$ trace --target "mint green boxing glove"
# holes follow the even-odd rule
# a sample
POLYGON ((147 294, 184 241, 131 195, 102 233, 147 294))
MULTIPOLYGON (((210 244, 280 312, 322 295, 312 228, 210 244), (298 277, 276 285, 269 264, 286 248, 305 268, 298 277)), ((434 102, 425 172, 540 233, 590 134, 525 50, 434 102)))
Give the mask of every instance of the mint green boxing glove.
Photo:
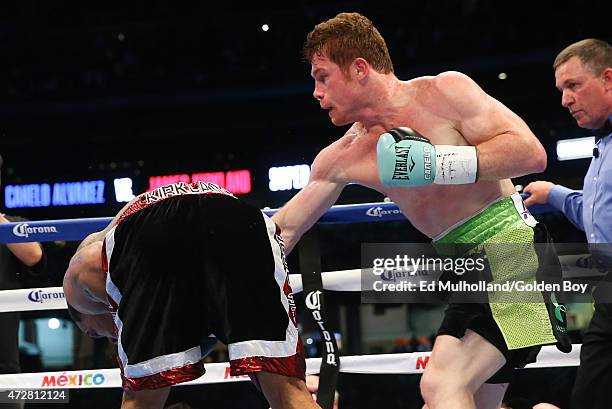
POLYGON ((474 183, 477 179, 477 151, 475 146, 433 145, 428 139, 412 129, 403 127, 401 128, 394 128, 380 136, 377 145, 377 161, 379 178, 384 187, 406 187, 425 186, 433 183, 440 184, 461 184, 474 183))

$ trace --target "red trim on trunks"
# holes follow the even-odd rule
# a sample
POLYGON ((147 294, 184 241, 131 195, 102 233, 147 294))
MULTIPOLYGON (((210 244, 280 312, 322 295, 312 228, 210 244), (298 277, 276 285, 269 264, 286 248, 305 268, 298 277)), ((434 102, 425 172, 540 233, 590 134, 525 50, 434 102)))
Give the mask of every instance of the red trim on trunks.
POLYGON ((196 363, 183 366, 184 367, 175 368, 152 375, 135 378, 129 378, 125 377, 123 368, 121 366, 121 375, 123 382, 123 389, 136 391, 150 389, 158 389, 189 381, 195 380, 205 374, 205 370, 203 360, 196 363))
POLYGON ((252 357, 248 357, 230 361, 230 375, 235 376, 245 375, 256 372, 268 372, 286 376, 294 377, 305 380, 305 372, 306 368, 305 357, 301 341, 298 339, 297 349, 296 354, 286 357, 273 358, 260 356, 252 357))
POLYGON ((104 238, 101 253, 101 260, 103 268, 106 274, 109 270, 107 255, 106 252, 106 238, 104 238))

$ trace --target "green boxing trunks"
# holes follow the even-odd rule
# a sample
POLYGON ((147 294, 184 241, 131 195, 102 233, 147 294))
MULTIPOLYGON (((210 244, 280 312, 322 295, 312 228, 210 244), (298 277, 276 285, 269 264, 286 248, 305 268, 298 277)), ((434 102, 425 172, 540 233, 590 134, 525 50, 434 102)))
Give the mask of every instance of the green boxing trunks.
MULTIPOLYGON (((556 279, 561 280, 561 269, 556 253, 544 226, 538 223, 528 211, 522 201, 521 196, 517 193, 509 197, 499 199, 468 219, 457 224, 434 239, 434 246, 441 255, 460 257, 467 257, 476 253, 484 256, 487 262, 487 281, 501 288, 502 284, 510 282, 521 283, 534 283, 542 274, 545 267, 547 277, 551 277, 551 267, 556 279)), ((489 302, 481 306, 484 315, 492 317, 502 336, 506 345, 495 345, 503 352, 536 346, 556 343, 559 349, 566 352, 572 349, 565 328, 564 305, 556 303, 560 295, 549 292, 542 292, 536 289, 529 291, 517 286, 518 289, 498 291, 491 286, 487 286, 486 295, 489 302)), ((461 310, 470 311, 474 306, 453 303, 449 308, 445 322, 449 317, 448 312, 461 310)), ((461 331, 443 331, 445 325, 460 327, 456 323, 450 324, 446 322, 440 332, 462 337, 461 331)), ((471 321, 473 314, 454 315, 462 316, 471 321)), ((463 331, 471 326, 468 321, 464 326, 463 331)))

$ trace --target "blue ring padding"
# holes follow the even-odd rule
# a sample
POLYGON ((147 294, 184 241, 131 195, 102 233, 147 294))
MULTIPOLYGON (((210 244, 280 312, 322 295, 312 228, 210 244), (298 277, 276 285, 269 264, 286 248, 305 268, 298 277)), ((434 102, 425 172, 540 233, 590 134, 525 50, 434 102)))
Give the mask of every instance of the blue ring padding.
POLYGON ((81 240, 91 233, 102 230, 111 222, 113 218, 109 217, 103 218, 89 218, 39 221, 16 222, 14 223, 0 224, 0 243, 9 243, 30 242, 35 241, 42 242, 67 240, 81 240))
MULTIPOLYGON (((102 230, 112 221, 111 217, 93 218, 35 221, 0 224, 0 243, 12 243, 38 241, 39 242, 81 240, 91 233, 102 230)), ((320 223, 342 224, 372 222, 404 221, 406 219, 395 204, 391 202, 372 203, 341 205, 332 206, 319 220, 320 223)), ((535 205, 528 208, 532 214, 540 214, 557 210, 549 205, 535 205)), ((269 216, 273 215, 278 209, 263 210, 269 216)))

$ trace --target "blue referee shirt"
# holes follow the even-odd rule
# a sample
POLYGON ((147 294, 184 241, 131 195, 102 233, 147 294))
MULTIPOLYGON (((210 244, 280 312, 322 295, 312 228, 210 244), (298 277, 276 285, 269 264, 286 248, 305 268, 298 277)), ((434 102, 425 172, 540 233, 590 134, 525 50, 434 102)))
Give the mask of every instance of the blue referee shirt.
POLYGON ((584 180, 583 190, 572 190, 560 185, 555 185, 551 190, 548 197, 549 204, 563 212, 566 217, 577 227, 586 233, 587 239, 590 244, 601 243, 612 243, 612 133, 598 141, 599 157, 593 157, 584 180))

